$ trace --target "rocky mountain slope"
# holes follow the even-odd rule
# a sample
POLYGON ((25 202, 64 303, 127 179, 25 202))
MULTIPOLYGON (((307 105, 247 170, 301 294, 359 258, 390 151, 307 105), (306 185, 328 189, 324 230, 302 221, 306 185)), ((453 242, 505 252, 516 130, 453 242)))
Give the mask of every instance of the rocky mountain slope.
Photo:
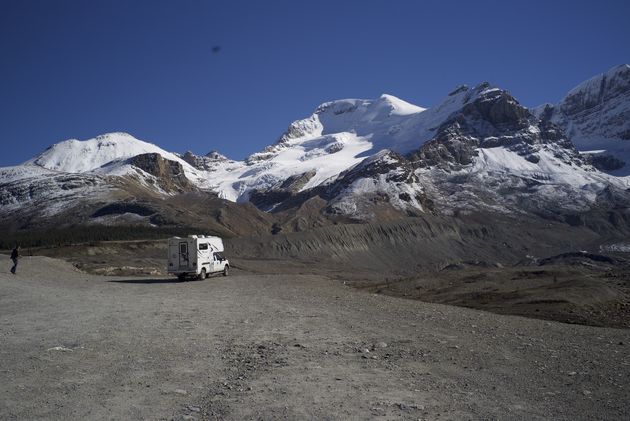
POLYGON ((123 133, 112 133, 85 141, 70 140, 54 145, 36 157, 19 166, 0 168, 0 230, 8 232, 74 225, 129 225, 197 227, 230 236, 268 232, 274 220, 253 206, 241 206, 217 198, 216 194, 204 188, 205 172, 197 169, 178 156, 123 133))
POLYGON ((630 65, 624 64, 615 67, 580 84, 573 89, 557 104, 545 104, 534 109, 534 113, 541 118, 551 121, 563 129, 579 150, 589 151, 595 165, 601 169, 615 175, 625 176, 630 175, 630 65))
MULTIPOLYGON (((611 189, 624 197, 629 179, 611 176, 598 170, 578 152, 562 130, 547 119, 540 119, 518 103, 508 92, 483 83, 473 88, 459 87, 435 108, 405 115, 403 120, 396 114, 363 112, 356 102, 339 101, 322 106, 308 119, 294 123, 277 144, 267 149, 264 154, 255 154, 251 167, 260 169, 271 186, 257 186, 248 198, 263 210, 280 211, 297 206, 309 197, 318 196, 327 201, 326 213, 344 215, 363 220, 382 219, 384 215, 416 215, 424 213, 455 214, 485 211, 513 214, 528 213, 544 214, 556 218, 558 214, 583 212, 592 208, 606 189, 611 189), (367 157, 331 178, 318 177, 316 168, 276 181, 273 177, 277 159, 285 165, 288 160, 277 157, 296 153, 312 142, 324 142, 333 137, 351 136, 362 143, 367 157), (390 147, 382 149, 381 131, 375 130, 373 116, 384 120, 390 129, 390 147), (326 132, 321 126, 339 129, 338 119, 342 119, 352 131, 332 134, 326 132), (373 132, 359 136, 370 124, 373 132), (328 121, 328 126, 312 122, 328 121), (332 110, 332 116, 319 115, 332 110)), ((327 154, 329 161, 352 163, 337 151, 327 154)), ((366 110, 375 103, 360 103, 366 110)), ((377 102, 382 106, 383 98, 377 102)))
POLYGON ((595 138, 621 144, 627 131, 629 66, 620 66, 577 87, 558 105, 528 110, 506 91, 486 83, 470 88, 462 85, 446 96, 438 105, 427 110, 386 94, 375 100, 346 99, 321 104, 310 117, 293 122, 276 143, 242 161, 233 161, 215 151, 205 156, 172 153, 123 133, 110 133, 86 141, 70 140, 58 143, 22 165, 0 169, 0 215, 3 227, 26 228, 36 225, 81 223, 167 225, 207 223, 209 213, 215 226, 225 228, 230 213, 245 219, 227 230, 233 233, 300 231, 337 222, 358 221, 383 221, 423 215, 459 216, 479 213, 519 217, 524 215, 571 224, 583 224, 583 215, 602 215, 605 224, 627 220, 630 179, 601 171, 605 161, 613 165, 617 162, 579 153, 572 140, 582 147, 596 145, 595 138), (242 209, 232 202, 251 204, 242 209), (201 204, 212 202, 212 209, 201 204))

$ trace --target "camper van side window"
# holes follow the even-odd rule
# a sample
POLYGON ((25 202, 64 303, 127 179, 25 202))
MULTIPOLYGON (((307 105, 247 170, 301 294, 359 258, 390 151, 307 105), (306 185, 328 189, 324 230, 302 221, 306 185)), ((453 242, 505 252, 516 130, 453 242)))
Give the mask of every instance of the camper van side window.
POLYGON ((199 244, 199 250, 207 250, 208 248, 208 244, 199 244))

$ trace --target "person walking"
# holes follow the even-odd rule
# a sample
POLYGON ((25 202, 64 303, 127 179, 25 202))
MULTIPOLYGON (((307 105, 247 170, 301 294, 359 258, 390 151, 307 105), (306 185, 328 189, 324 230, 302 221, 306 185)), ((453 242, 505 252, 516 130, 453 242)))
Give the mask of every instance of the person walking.
POLYGON ((11 273, 16 275, 16 271, 18 263, 18 259, 20 258, 19 253, 20 247, 21 246, 17 245, 16 246, 13 250, 10 257, 13 262, 13 266, 11 269, 11 273))

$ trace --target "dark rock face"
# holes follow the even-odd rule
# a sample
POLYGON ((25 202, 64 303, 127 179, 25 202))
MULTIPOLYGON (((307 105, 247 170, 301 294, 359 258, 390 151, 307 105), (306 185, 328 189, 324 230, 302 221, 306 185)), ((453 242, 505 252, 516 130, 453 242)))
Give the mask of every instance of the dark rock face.
POLYGON ((471 164, 474 156, 478 156, 476 150, 479 145, 478 139, 465 136, 459 123, 454 122, 452 125, 441 129, 435 139, 426 143, 417 151, 411 154, 408 158, 416 165, 420 167, 428 167, 437 166, 445 168, 449 168, 471 164))
MULTIPOLYGON (((607 150, 609 154, 623 161, 627 161, 630 154, 630 145, 626 144, 630 137, 630 65, 625 64, 613 68, 579 85, 568 93, 564 99, 556 105, 547 105, 534 109, 543 121, 551 121, 563 129, 575 145, 581 150, 607 150)), ((605 163, 601 168, 608 168, 610 163, 605 163)))
POLYGON ((182 159, 194 167, 200 169, 198 157, 195 155, 190 151, 186 151, 182 157, 182 159))
POLYGON ((287 190, 270 190, 256 190, 250 193, 249 201, 253 204, 259 209, 263 211, 268 212, 272 211, 281 203, 288 200, 292 197, 292 193, 287 190))
MULTIPOLYGON (((413 165, 402 155, 391 151, 385 150, 374 156, 367 158, 362 162, 354 167, 340 174, 337 179, 329 184, 306 190, 301 191, 304 185, 316 174, 312 171, 291 177, 272 188, 253 192, 248 200, 261 210, 270 211, 274 213, 300 208, 306 202, 314 198, 325 201, 328 205, 322 207, 322 212, 330 216, 338 216, 348 214, 341 209, 349 205, 354 209, 353 215, 368 215, 372 213, 371 207, 390 206, 393 199, 409 209, 431 203, 424 193, 401 189, 401 186, 408 186, 419 182, 418 178, 415 174, 413 165), (354 191, 352 185, 363 180, 372 180, 374 188, 369 192, 354 191)), ((302 228, 298 226, 293 228, 298 232, 302 228)))
POLYGON ((625 162, 611 155, 603 154, 597 154, 595 155, 590 155, 590 161, 592 165, 596 168, 601 171, 613 171, 622 168, 627 164, 625 162))
POLYGON ((228 158, 215 150, 208 152, 205 156, 205 158, 208 158, 212 160, 217 160, 222 161, 227 159, 228 158))
POLYGON ((531 154, 533 155, 529 155, 525 157, 526 160, 532 163, 536 163, 540 162, 540 157, 537 155, 531 154))
POLYGON ((489 89, 489 84, 482 84, 475 88, 475 91, 482 91, 477 99, 465 105, 461 112, 468 120, 487 121, 499 134, 505 130, 514 131, 522 130, 528 126, 530 114, 528 110, 520 105, 514 98, 505 91, 497 89, 495 90, 489 89))
POLYGON ((190 151, 187 151, 180 157, 185 161, 192 166, 200 170, 210 171, 214 170, 216 164, 220 162, 227 161, 228 159, 217 151, 212 151, 204 156, 199 156, 194 154, 190 151))
POLYGON ((352 214, 356 218, 366 220, 373 219, 378 213, 382 217, 386 218, 394 212, 403 213, 407 215, 416 215, 424 205, 425 200, 418 198, 425 193, 418 184, 419 179, 411 162, 403 156, 393 151, 384 150, 343 173, 332 183, 324 188, 320 196, 329 202, 325 210, 328 214, 335 215, 352 214))
MULTIPOLYGON (((94 175, 61 174, 50 177, 38 179, 36 182, 18 180, 6 183, 0 183, 0 206, 9 206, 13 204, 34 201, 37 205, 43 209, 47 206, 45 202, 48 195, 52 193, 58 192, 56 197, 71 197, 75 194, 81 194, 81 191, 85 189, 93 190, 104 184, 102 177, 94 175)), ((51 200, 55 198, 54 194, 51 200)))
POLYGON ((285 190, 292 192, 296 192, 303 188, 316 174, 316 171, 312 170, 301 174, 295 175, 288 178, 281 184, 280 189, 285 190))
POLYGON ((186 178, 181 164, 177 162, 165 159, 160 155, 156 153, 143 154, 130 158, 127 162, 132 165, 155 177, 155 180, 150 180, 149 182, 153 181, 163 190, 167 192, 177 192, 181 193, 196 190, 195 186, 186 178))
MULTIPOLYGON (((298 120, 291 123, 284 133, 279 138, 276 145, 280 144, 284 144, 292 140, 303 136, 307 133, 311 132, 319 126, 319 124, 315 116, 309 116, 311 117, 302 120, 298 120)), ((268 151, 273 150, 275 145, 272 145, 265 150, 268 151)), ((316 114, 323 112, 320 108, 316 109, 316 114)))
POLYGON ((347 171, 341 174, 338 178, 326 191, 326 195, 330 198, 334 197, 344 188, 350 185, 357 180, 363 178, 374 178, 382 174, 386 175, 386 181, 396 183, 413 183, 419 181, 414 173, 414 169, 410 162, 403 156, 393 151, 382 151, 379 155, 369 158, 347 171))
POLYGON ((597 77, 592 79, 584 86, 569 93, 560 106, 563 112, 568 115, 577 115, 588 111, 592 111, 620 97, 626 97, 630 96, 630 66, 626 65, 622 65, 614 68, 610 71, 597 77))
POLYGON ((563 132, 548 119, 539 120, 505 91, 490 88, 488 84, 481 84, 470 91, 467 95, 467 103, 437 129, 434 139, 426 143, 418 150, 409 154, 409 158, 418 168, 437 167, 449 170, 457 169, 472 163, 474 157, 478 155, 478 148, 486 148, 505 147, 534 163, 540 160, 536 153, 542 145, 553 145, 566 160, 578 163, 584 163, 571 142, 564 136, 563 132))
POLYGON ((303 194, 299 193, 302 188, 306 185, 311 178, 316 175, 316 171, 309 171, 304 173, 292 176, 272 187, 268 189, 254 191, 250 194, 249 201, 259 209, 266 211, 277 211, 284 210, 287 206, 282 206, 283 202, 290 202, 291 205, 298 202, 304 201, 313 196, 315 191, 303 194))

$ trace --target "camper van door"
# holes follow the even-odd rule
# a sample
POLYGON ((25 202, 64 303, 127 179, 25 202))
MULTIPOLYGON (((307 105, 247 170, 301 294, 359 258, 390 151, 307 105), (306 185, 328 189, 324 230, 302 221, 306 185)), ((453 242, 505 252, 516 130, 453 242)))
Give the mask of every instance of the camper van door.
POLYGON ((217 272, 220 271, 220 262, 217 253, 213 253, 212 259, 213 271, 213 272, 217 272))
POLYGON ((189 265, 189 249, 187 241, 183 241, 179 243, 179 268, 182 269, 188 269, 189 265))

